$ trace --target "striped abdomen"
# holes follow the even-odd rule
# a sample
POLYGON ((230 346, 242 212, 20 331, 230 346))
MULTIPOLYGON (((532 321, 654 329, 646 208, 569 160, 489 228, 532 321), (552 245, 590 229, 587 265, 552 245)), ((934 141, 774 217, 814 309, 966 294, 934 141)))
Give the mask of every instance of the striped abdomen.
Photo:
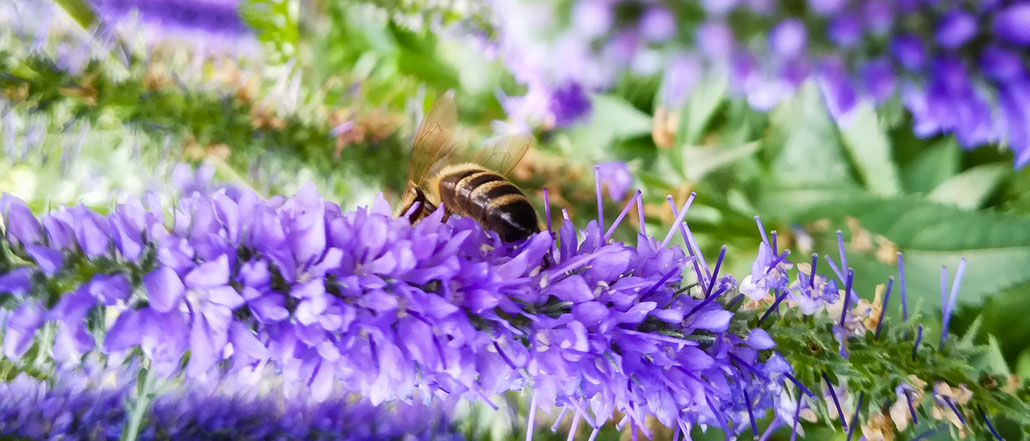
POLYGON ((508 242, 523 239, 534 233, 539 232, 538 219, 535 210, 526 197, 517 187, 498 174, 474 164, 462 164, 444 168, 435 179, 439 197, 445 208, 447 214, 455 213, 475 220, 485 228, 497 232, 503 240, 508 242))

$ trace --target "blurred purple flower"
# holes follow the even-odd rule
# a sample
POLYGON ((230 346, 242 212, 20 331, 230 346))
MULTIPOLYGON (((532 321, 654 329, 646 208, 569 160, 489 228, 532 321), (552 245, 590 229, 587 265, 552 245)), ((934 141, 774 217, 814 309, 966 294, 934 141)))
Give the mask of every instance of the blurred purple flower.
MULTIPOLYGON (((352 441, 405 440, 464 440, 451 422, 447 404, 436 402, 428 405, 419 403, 390 406, 373 406, 366 400, 357 401, 344 398, 316 404, 302 399, 284 399, 276 389, 266 393, 258 392, 244 380, 227 378, 202 384, 170 389, 156 396, 140 433, 138 440, 221 440, 229 434, 235 439, 272 440, 301 440, 310 439, 352 441)), ((62 369, 55 374, 52 383, 20 374, 10 381, 0 382, 0 420, 6 423, 0 427, 0 436, 30 439, 64 439, 119 440, 131 410, 125 404, 132 401, 135 377, 130 369, 93 373, 76 370, 62 369)))
POLYGON ((977 26, 975 18, 968 13, 959 9, 956 9, 942 17, 937 24, 937 29, 935 34, 938 44, 945 49, 954 49, 959 47, 966 43, 976 35, 977 31, 977 26))
POLYGON ((587 114, 591 106, 589 98, 583 89, 578 83, 570 82, 564 86, 556 89, 552 92, 549 109, 554 118, 557 125, 562 126, 567 125, 587 114))
POLYGON ((575 86, 594 92, 607 91, 628 75, 662 74, 662 107, 678 106, 697 80, 715 73, 729 76, 730 90, 757 111, 771 111, 809 79, 820 84, 829 113, 845 125, 852 110, 865 100, 881 106, 900 94, 901 101, 913 115, 913 131, 921 137, 953 133, 966 149, 990 143, 1004 143, 1013 151, 1017 168, 1030 159, 1030 136, 1025 135, 1025 105, 1015 96, 1030 79, 1021 52, 1030 42, 1030 6, 998 1, 942 5, 935 2, 872 0, 811 0, 780 11, 778 2, 721 0, 702 2, 704 12, 687 14, 675 1, 650 4, 623 20, 613 20, 609 14, 620 10, 621 0, 582 0, 576 3, 573 22, 594 23, 595 30, 569 37, 567 33, 536 28, 527 36, 506 38, 517 43, 508 48, 508 65, 520 80, 531 78, 529 93, 547 97, 548 104, 522 105, 510 117, 521 120, 529 108, 546 116, 536 121, 553 121, 558 126, 570 124, 584 107, 577 105, 575 86), (730 13, 738 14, 744 24, 746 15, 754 15, 746 28, 734 29, 724 21, 730 13), (668 39, 678 29, 696 29, 694 39, 668 39), (959 69, 966 84, 959 87, 947 84, 959 69), (683 57, 692 52, 702 56, 697 59, 683 57), (546 35, 556 35, 555 42, 546 41, 546 35), (601 23, 609 25, 602 33, 601 23))
POLYGON ((640 20, 640 27, 643 37, 650 42, 664 42, 673 36, 676 31, 676 20, 672 13, 667 9, 663 7, 651 7, 642 16, 640 20))
POLYGON ((633 177, 626 163, 618 161, 597 164, 598 172, 602 184, 608 191, 609 197, 616 201, 621 201, 634 183, 633 177))
POLYGON ((251 30, 243 23, 238 8, 240 0, 90 0, 100 16, 111 23, 117 23, 129 19, 133 13, 138 13, 141 22, 158 28, 170 33, 195 34, 198 40, 204 38, 226 38, 233 39, 251 35, 251 30))
POLYGON ((997 12, 993 20, 993 33, 1004 41, 1022 46, 1026 46, 1030 45, 1030 4, 1023 2, 1016 2, 997 12))

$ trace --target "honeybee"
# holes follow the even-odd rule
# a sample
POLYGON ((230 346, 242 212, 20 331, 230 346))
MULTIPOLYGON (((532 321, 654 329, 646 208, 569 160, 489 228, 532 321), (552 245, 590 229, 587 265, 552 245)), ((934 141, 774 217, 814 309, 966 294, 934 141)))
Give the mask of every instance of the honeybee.
POLYGON ((413 224, 432 213, 442 203, 446 216, 456 214, 473 219, 486 229, 496 232, 503 241, 510 242, 520 240, 540 231, 537 213, 523 192, 505 177, 523 157, 533 143, 533 139, 530 135, 515 134, 493 139, 480 149, 474 162, 449 163, 449 159, 457 144, 453 136, 457 125, 457 114, 452 94, 448 93, 438 99, 420 124, 413 143, 404 196, 397 215, 406 216, 413 224))

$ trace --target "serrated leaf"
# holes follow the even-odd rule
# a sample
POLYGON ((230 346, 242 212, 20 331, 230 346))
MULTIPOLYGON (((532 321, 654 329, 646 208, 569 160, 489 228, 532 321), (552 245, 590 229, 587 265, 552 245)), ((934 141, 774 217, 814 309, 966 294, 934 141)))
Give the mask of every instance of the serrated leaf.
POLYGON ((1010 375, 1011 371, 1002 352, 997 339, 992 335, 988 335, 988 351, 986 355, 986 365, 985 367, 994 373, 1006 376, 1010 375))
POLYGON ((977 316, 977 317, 970 326, 969 326, 959 342, 959 345, 963 347, 969 347, 974 345, 974 341, 977 335, 980 331, 981 327, 983 323, 983 314, 977 316))
POLYGON ((707 78, 693 90, 690 97, 681 111, 680 130, 678 137, 678 144, 695 145, 699 143, 707 127, 725 99, 728 87, 728 81, 724 75, 718 75, 707 78))
POLYGON ((766 140, 774 147, 779 147, 778 153, 771 163, 771 168, 777 172, 776 176, 781 182, 804 184, 818 184, 846 182, 853 182, 849 166, 844 156, 843 148, 837 127, 827 112, 820 93, 812 83, 806 83, 792 99, 786 101, 774 110, 770 116, 773 135, 766 140))
POLYGON ((953 137, 948 137, 935 145, 925 150, 918 158, 905 168, 903 175, 906 191, 913 193, 928 193, 958 172, 960 159, 961 151, 953 137))
POLYGON ((760 143, 756 141, 729 147, 721 147, 715 146, 711 147, 689 146, 682 147, 682 151, 684 174, 688 181, 699 181, 710 172, 740 160, 751 156, 758 150, 760 143))
POLYGON ((938 186, 927 196, 928 200, 947 205, 952 205, 965 210, 973 210, 981 207, 985 200, 1012 171, 1010 164, 985 164, 967 170, 946 180, 938 186))
POLYGON ((867 188, 874 194, 882 196, 893 196, 900 193, 900 183, 896 166, 892 158, 892 149, 889 140, 881 127, 875 110, 870 103, 864 103, 854 110, 853 118, 846 127, 841 130, 844 145, 848 150, 867 188))

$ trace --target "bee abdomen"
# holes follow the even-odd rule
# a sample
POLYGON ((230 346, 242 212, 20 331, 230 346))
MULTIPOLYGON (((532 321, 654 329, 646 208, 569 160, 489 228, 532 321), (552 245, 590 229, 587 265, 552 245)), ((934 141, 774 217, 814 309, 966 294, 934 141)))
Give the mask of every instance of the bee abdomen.
POLYGON ((504 241, 509 242, 524 239, 533 234, 539 232, 539 227, 537 221, 537 215, 533 207, 522 193, 518 192, 517 194, 507 194, 489 201, 489 205, 485 208, 483 218, 479 221, 488 229, 497 232, 504 241))

